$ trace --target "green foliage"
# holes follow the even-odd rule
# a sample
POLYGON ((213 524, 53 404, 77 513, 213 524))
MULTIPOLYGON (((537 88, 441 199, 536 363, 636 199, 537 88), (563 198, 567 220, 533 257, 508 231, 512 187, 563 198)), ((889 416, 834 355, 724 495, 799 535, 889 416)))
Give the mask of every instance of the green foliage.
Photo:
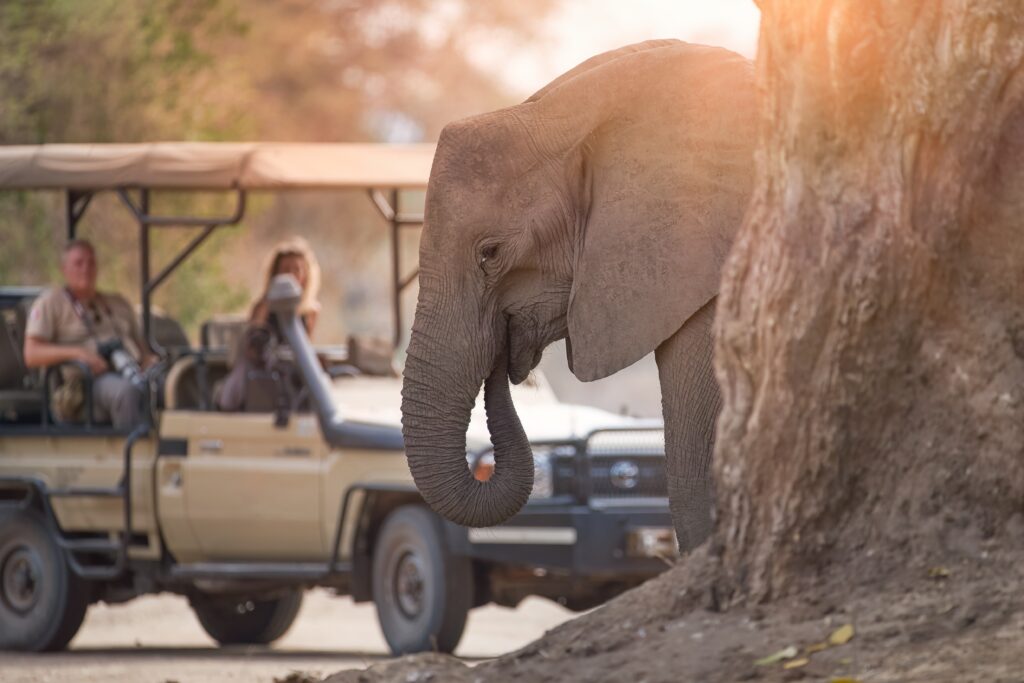
MULTIPOLYGON (((468 56, 471 47, 494 34, 526 44, 555 0, 446 0, 346 0, 0 0, 0 144, 175 140, 360 141, 388 139, 434 139, 446 121, 511 103, 499 80, 477 68, 468 56)), ((349 314, 346 287, 356 287, 348 274, 365 272, 367 263, 379 261, 383 233, 364 198, 342 205, 362 214, 341 218, 342 224, 365 226, 344 232, 350 242, 339 243, 335 229, 339 217, 315 209, 321 200, 292 201, 279 198, 250 201, 245 228, 228 229, 205 244, 159 290, 155 300, 191 327, 213 312, 244 310, 261 276, 255 270, 271 244, 293 231, 320 239, 325 277, 325 321, 329 333, 339 334, 338 318, 367 319, 367 313, 349 314)), ((64 238, 64 198, 58 193, 0 193, 0 284, 53 282, 57 275, 57 251, 64 238)), ((101 285, 138 299, 137 229, 117 199, 108 194, 93 200, 80 229, 97 244, 101 260, 101 285)), ((192 197, 162 200, 162 214, 204 214, 215 200, 192 197)), ((174 230, 153 240, 154 261, 161 264, 189 238, 174 230)), ((386 278, 369 286, 382 294, 375 304, 385 330, 389 322, 386 278)))
POLYGON ((0 75, 0 100, 5 114, 0 125, 0 143, 85 142, 132 142, 172 135, 177 138, 205 137, 216 131, 204 130, 202 113, 187 96, 194 80, 213 65, 213 55, 206 46, 220 39, 244 34, 246 25, 237 20, 237 9, 218 0, 127 2, 120 0, 8 0, 0 5, 0 75))
POLYGON ((58 274, 56 253, 47 246, 53 244, 59 233, 54 234, 56 225, 51 219, 56 197, 52 194, 25 192, 0 193, 0 284, 44 284, 52 281, 58 274))
MULTIPOLYGON (((131 142, 158 139, 220 139, 247 133, 245 111, 240 105, 230 111, 231 126, 217 127, 205 106, 198 106, 190 94, 195 82, 211 70, 216 60, 209 47, 219 40, 242 37, 249 27, 239 19, 238 6, 218 0, 159 0, 151 2, 112 0, 8 0, 0 5, 0 144, 35 144, 49 142, 131 142)), ((59 193, 0 193, 0 283, 48 284, 58 280, 57 255, 64 238, 64 198, 59 193)), ((80 229, 96 243, 101 260, 101 285, 138 299, 137 228, 128 220, 125 208, 109 198, 92 204, 80 229)), ((242 288, 228 281, 213 246, 223 250, 231 238, 218 236, 212 245, 206 245, 159 292, 172 312, 192 322, 223 306, 237 306, 242 288)), ((154 240, 153 252, 164 253, 166 240, 154 240)), ((180 203, 175 208, 186 214, 199 208, 180 203)))

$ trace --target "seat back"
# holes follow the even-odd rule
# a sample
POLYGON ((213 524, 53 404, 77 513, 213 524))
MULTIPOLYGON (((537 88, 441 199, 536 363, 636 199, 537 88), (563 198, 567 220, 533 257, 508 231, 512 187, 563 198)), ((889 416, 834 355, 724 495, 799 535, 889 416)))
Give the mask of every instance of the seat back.
POLYGON ((226 349, 230 352, 237 348, 239 341, 244 334, 249 321, 245 316, 237 315, 217 315, 204 322, 201 327, 201 344, 203 348, 212 349, 226 349))
POLYGON ((391 342, 383 337, 363 335, 351 335, 348 340, 348 363, 356 368, 365 375, 394 377, 398 375, 393 362, 394 349, 391 342))
POLYGON ((3 311, 2 322, 0 326, 0 390, 15 389, 24 389, 28 379, 28 371, 23 362, 22 350, 18 341, 19 336, 13 328, 16 323, 15 319, 11 321, 13 311, 3 311))
POLYGON ((187 349, 191 346, 187 335, 179 322, 169 316, 151 312, 151 335, 158 346, 164 349, 187 349))
POLYGON ((221 352, 205 353, 201 360, 193 355, 182 357, 175 361, 168 372, 163 388, 163 405, 166 410, 212 410, 214 405, 214 387, 227 376, 228 370, 225 354, 221 352))
POLYGON ((288 405, 284 383, 277 373, 270 371, 249 371, 246 378, 244 403, 241 409, 245 412, 252 412, 269 413, 288 405))
POLYGON ((12 309, 0 310, 0 422, 21 422, 37 420, 42 413, 42 393, 32 386, 33 375, 24 364, 22 355, 21 336, 17 331, 18 318, 12 309))

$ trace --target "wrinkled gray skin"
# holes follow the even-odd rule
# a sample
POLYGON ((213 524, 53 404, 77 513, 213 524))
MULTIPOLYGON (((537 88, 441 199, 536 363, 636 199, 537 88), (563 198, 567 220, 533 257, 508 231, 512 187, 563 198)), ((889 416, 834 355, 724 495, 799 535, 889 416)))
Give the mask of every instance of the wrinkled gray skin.
POLYGON ((466 526, 490 526, 508 519, 526 502, 532 487, 532 454, 510 398, 508 381, 523 382, 547 345, 566 336, 570 368, 583 381, 606 377, 655 350, 663 393, 669 494, 675 524, 683 550, 700 544, 711 531, 712 494, 709 469, 720 397, 713 374, 711 328, 721 266, 749 199, 752 177, 755 108, 752 65, 734 52, 673 41, 651 41, 599 55, 568 72, 521 105, 453 123, 441 134, 430 178, 420 258, 420 292, 403 384, 403 424, 410 469, 424 498, 440 515, 466 526), (474 480, 465 461, 465 433, 482 382, 497 468, 489 483, 474 480))

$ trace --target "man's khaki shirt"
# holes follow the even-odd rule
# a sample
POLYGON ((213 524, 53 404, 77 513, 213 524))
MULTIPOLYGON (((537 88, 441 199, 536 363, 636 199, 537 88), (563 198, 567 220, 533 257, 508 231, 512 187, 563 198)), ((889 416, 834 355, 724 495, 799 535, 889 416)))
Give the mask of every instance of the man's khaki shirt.
POLYGON ((48 289, 35 300, 30 311, 26 328, 26 336, 37 338, 45 342, 72 346, 84 346, 96 353, 99 343, 119 337, 126 349, 138 360, 142 358, 138 344, 141 337, 135 315, 130 304, 121 295, 98 292, 91 302, 82 304, 81 309, 91 322, 92 332, 76 311, 70 295, 63 287, 48 289))

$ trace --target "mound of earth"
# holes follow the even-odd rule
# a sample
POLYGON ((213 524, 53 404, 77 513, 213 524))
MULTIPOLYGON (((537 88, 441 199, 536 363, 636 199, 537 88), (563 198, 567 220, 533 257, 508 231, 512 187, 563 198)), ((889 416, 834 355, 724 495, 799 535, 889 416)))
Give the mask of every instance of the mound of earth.
POLYGON ((434 654, 410 656, 358 671, 343 671, 324 679, 325 683, 394 683, 522 681, 615 681, 731 683, 738 681, 860 681, 866 683, 925 681, 1020 683, 1024 674, 1024 551, 994 541, 979 543, 972 553, 945 557, 946 563, 918 563, 881 578, 864 569, 871 558, 856 558, 837 577, 770 604, 717 611, 712 591, 687 589, 687 585, 710 585, 682 564, 658 578, 571 622, 567 622, 521 650, 471 667, 456 658, 434 654))

